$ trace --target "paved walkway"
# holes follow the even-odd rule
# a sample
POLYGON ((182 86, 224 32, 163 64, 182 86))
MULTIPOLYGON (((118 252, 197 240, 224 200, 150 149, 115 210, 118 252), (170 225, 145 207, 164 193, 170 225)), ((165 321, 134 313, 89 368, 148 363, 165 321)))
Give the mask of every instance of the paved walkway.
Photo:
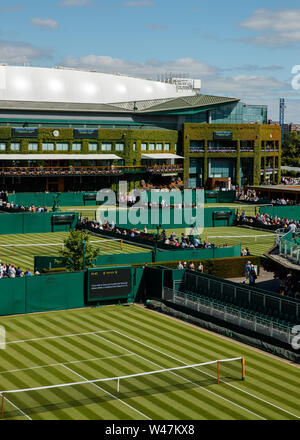
MULTIPOLYGON (((274 279, 274 277, 272 272, 266 272, 262 267, 260 270, 260 274, 257 279, 256 282, 255 286, 261 289, 266 290, 267 290, 278 293, 280 292, 280 282, 278 279, 274 279)), ((236 278, 231 278, 228 280, 233 281, 238 283, 242 283, 245 281, 245 277, 240 277, 236 278)))

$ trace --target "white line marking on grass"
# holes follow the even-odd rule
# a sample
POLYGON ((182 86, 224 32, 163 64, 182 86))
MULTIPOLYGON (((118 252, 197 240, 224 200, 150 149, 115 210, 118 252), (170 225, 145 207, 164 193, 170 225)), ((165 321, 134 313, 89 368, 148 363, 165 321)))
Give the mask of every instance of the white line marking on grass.
MULTIPOLYGON (((149 420, 153 420, 152 419, 137 409, 127 403, 121 399, 120 399, 111 393, 101 387, 98 384, 94 383, 90 383, 105 393, 108 394, 115 399, 116 399, 128 407, 141 415, 149 420)), ((89 380, 65 365, 63 366, 68 369, 68 370, 82 378, 84 380, 89 380)))
POLYGON ((64 366, 68 364, 84 363, 85 362, 101 360, 111 359, 123 357, 132 355, 132 353, 128 353, 124 354, 118 355, 103 357, 86 359, 80 360, 72 361, 57 363, 41 365, 32 367, 20 368, 21 369, 6 370, 0 371, 0 374, 13 373, 22 371, 31 370, 50 367, 59 366, 64 366))
MULTIPOLYGON (((14 407, 27 418, 27 419, 32 420, 27 414, 18 407, 6 397, 5 396, 4 394, 4 400, 6 400, 8 402, 14 407)), ((5 415, 5 410, 4 413, 5 415)))
POLYGON ((105 330, 93 332, 89 332, 73 334, 60 335, 43 337, 37 338, 28 339, 11 341, 6 342, 6 345, 10 344, 21 343, 31 342, 36 341, 43 340, 60 338, 71 337, 89 335, 97 335, 95 334, 100 333, 111 332, 115 330, 105 330))
MULTIPOLYGON (((289 411, 282 408, 276 405, 257 396, 231 384, 222 380, 219 381, 221 381, 225 384, 244 393, 269 405, 274 407, 279 410, 288 414, 289 414, 298 419, 300 419, 300 417, 294 414, 289 411)), ((137 343, 138 343, 147 347, 162 354, 163 355, 173 359, 185 365, 189 365, 184 362, 174 357, 159 350, 148 345, 129 336, 125 335, 120 332, 116 330, 113 330, 114 332, 119 334, 123 337, 125 337, 132 340, 137 343)))
MULTIPOLYGON (((190 383, 194 385, 198 388, 200 388, 207 392, 212 394, 223 400, 244 410, 250 413, 263 420, 267 420, 266 419, 257 414, 250 410, 224 397, 215 392, 212 391, 196 383, 181 376, 173 371, 169 372, 180 378, 186 380, 190 383)), ((166 368, 161 365, 142 356, 129 350, 127 350, 131 353, 139 357, 147 362, 157 366, 161 369, 166 368)), ((127 336, 118 331, 114 330, 114 332, 118 333, 126 338, 127 336)), ((157 351, 160 353, 170 357, 172 357, 158 350, 154 349, 152 349, 157 351)), ((134 339, 135 338, 127 337, 132 340, 139 343, 140 342, 134 339)), ((106 339, 102 336, 98 335, 97 336, 103 339, 106 339)), ((150 348, 153 348, 145 344, 142 344, 150 348)), ((123 348, 120 344, 119 347, 123 348)), ((117 344, 113 343, 115 345, 119 345, 117 344)))

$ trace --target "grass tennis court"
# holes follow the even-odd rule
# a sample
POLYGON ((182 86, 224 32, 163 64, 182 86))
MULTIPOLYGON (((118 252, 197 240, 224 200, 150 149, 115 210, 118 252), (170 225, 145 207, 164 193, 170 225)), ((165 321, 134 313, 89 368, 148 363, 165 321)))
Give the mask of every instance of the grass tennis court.
MULTIPOLYGON (((249 247, 251 255, 261 256, 274 245, 275 237, 275 232, 260 231, 247 228, 230 226, 232 227, 226 227, 204 228, 203 232, 200 234, 202 241, 206 240, 220 246, 222 246, 226 244, 230 246, 234 246, 241 243, 243 248, 249 247)), ((179 239, 182 232, 187 233, 191 230, 188 228, 181 228, 179 229, 170 229, 166 230, 167 236, 170 236, 173 231, 176 235, 179 239)), ((151 232, 156 233, 153 229, 151 232)))
MULTIPOLYGON (((238 210, 240 214, 245 210, 246 216, 250 216, 255 217, 256 213, 262 205, 247 204, 235 203, 209 203, 204 205, 205 208, 218 208, 218 210, 225 208, 229 208, 233 210, 238 210)), ((60 210, 66 212, 70 211, 71 212, 78 212, 82 217, 86 217, 90 220, 96 220, 96 211, 100 208, 101 211, 105 211, 105 206, 93 205, 80 206, 82 207, 77 206, 71 207, 70 206, 64 207, 60 207, 60 210)), ((52 207, 49 207, 50 211, 52 207)))
MULTIPOLYGON (((0 235, 0 260, 4 263, 14 264, 16 266, 20 266, 23 271, 29 268, 33 271, 34 261, 34 256, 56 256, 62 247, 63 240, 67 237, 68 233, 66 232, 58 232, 54 233, 15 234, 4 235, 0 235)), ((147 249, 124 243, 121 244, 121 239, 117 240, 105 239, 93 236, 90 236, 93 247, 100 249, 101 255, 108 254, 133 253, 148 252, 147 249)))
POLYGON ((0 351, 1 364, 0 373, 0 391, 46 386, 132 374, 187 365, 219 359, 245 356, 246 379, 217 383, 209 374, 194 371, 193 380, 178 372, 169 372, 162 375, 145 376, 137 381, 123 380, 117 393, 116 381, 80 385, 68 387, 4 395, 4 418, 8 420, 53 419, 90 420, 94 419, 119 420, 295 420, 300 418, 299 367, 182 322, 148 310, 136 305, 124 306, 113 306, 7 317, 1 317, 0 324, 6 329, 6 349, 0 351))

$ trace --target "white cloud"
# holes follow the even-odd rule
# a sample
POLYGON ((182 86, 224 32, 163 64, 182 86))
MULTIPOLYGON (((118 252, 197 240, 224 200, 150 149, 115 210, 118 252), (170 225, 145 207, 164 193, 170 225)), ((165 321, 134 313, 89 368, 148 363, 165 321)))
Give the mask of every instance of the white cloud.
POLYGON ((300 42, 300 9, 285 9, 274 11, 272 11, 262 8, 253 12, 252 16, 241 23, 242 27, 261 33, 255 38, 244 39, 244 41, 259 45, 274 47, 281 46, 292 45, 300 42))
POLYGON ((82 7, 89 6, 93 4, 93 1, 91 0, 65 0, 58 3, 59 6, 70 7, 75 7, 77 6, 82 7))
POLYGON ((43 19, 43 18, 36 17, 31 19, 31 24, 35 26, 39 27, 43 29, 48 29, 53 30, 57 29, 59 25, 58 21, 48 18, 43 19))
POLYGON ((145 7, 154 6, 155 3, 153 1, 149 0, 130 0, 123 3, 123 5, 127 7, 145 7))
POLYGON ((150 59, 144 62, 137 62, 125 60, 108 56, 101 56, 92 54, 76 58, 71 55, 67 56, 61 63, 63 66, 70 67, 97 70, 106 73, 119 73, 127 75, 146 77, 156 79, 158 75, 169 73, 178 74, 185 74, 190 75, 196 78, 201 78, 217 74, 217 70, 216 68, 205 63, 191 58, 183 58, 164 62, 154 59, 150 59))
POLYGON ((8 7, 1 7, 0 10, 1 13, 12 13, 23 9, 24 7, 23 5, 19 4, 19 5, 8 7))
POLYGON ((22 42, 8 41, 4 40, 0 40, 0 63, 14 64, 18 64, 29 63, 33 61, 44 59, 50 59, 52 54, 52 49, 46 48, 39 48, 27 43, 22 42))

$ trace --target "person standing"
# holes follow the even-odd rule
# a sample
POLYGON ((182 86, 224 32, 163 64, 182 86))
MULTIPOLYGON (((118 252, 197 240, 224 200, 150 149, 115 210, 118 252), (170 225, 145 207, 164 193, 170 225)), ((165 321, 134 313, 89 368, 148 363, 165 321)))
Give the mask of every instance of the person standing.
POLYGON ((204 268, 201 262, 199 262, 198 269, 198 270, 201 274, 202 272, 203 274, 204 268))
POLYGON ((254 286, 255 284, 255 280, 256 282, 257 277, 254 265, 252 263, 251 268, 249 274, 249 285, 254 286))
POLYGON ((248 260, 245 266, 245 279, 244 283, 245 283, 249 280, 249 276, 251 268, 251 262, 249 261, 248 260))

